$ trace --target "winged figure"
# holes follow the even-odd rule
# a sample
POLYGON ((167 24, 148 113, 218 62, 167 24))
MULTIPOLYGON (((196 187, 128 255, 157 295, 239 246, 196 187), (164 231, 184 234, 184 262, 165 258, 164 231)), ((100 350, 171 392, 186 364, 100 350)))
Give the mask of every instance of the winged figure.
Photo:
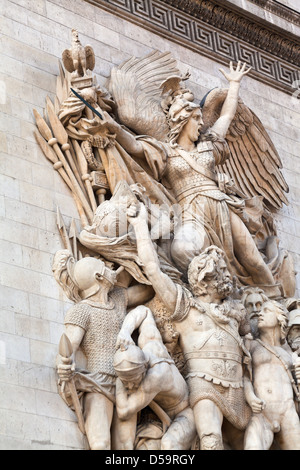
MULTIPOLYGON (((282 164, 280 157, 263 124, 253 111, 239 98, 237 110, 226 137, 230 150, 230 157, 219 169, 225 173, 234 180, 236 186, 248 197, 260 196, 263 197, 264 203, 271 209, 280 209, 284 204, 288 204, 288 200, 286 194, 289 190, 288 186, 281 172, 282 164)), ((203 118, 205 125, 204 131, 213 126, 220 114, 222 106, 227 95, 227 89, 214 89, 205 96, 201 103, 203 118)))
MULTIPOLYGON (((151 57, 131 60, 112 71, 108 87, 116 102, 120 122, 136 134, 146 134, 161 143, 160 159, 153 148, 152 154, 156 161, 165 162, 157 179, 163 182, 182 209, 181 224, 176 233, 171 250, 172 258, 181 272, 186 272, 191 259, 209 245, 214 244, 223 248, 232 271, 243 284, 259 285, 280 295, 276 287, 278 278, 274 279, 274 257, 279 260, 280 256, 273 221, 272 212, 288 202, 286 196, 288 187, 281 172, 282 165, 278 154, 263 125, 258 118, 239 97, 240 80, 251 70, 239 62, 236 68, 230 63, 230 72, 221 71, 229 83, 229 89, 214 89, 201 101, 201 107, 195 103, 193 94, 181 84, 180 73, 170 70, 169 77, 159 84, 158 62, 163 56, 155 54, 156 60, 152 65, 151 57)), ((134 137, 111 121, 111 129, 117 134, 117 139, 129 153, 139 161, 149 159, 149 151, 138 137, 134 137)))
MULTIPOLYGON (((153 74, 164 56, 156 52, 143 59, 132 59, 121 66, 112 70, 111 77, 109 81, 109 88, 116 102, 121 123, 127 126, 137 134, 146 134, 163 141, 168 141, 170 127, 167 123, 168 108, 179 94, 187 101, 194 101, 194 97, 191 91, 183 88, 181 82, 189 78, 190 74, 182 78, 173 61, 171 69, 170 61, 165 64, 167 69, 167 79, 160 82, 162 75, 157 75, 153 81, 153 74), (162 101, 161 94, 169 95, 162 101), (167 113, 162 112, 167 106, 167 113), (153 64, 154 57, 157 63, 153 64)), ((230 156, 219 168, 233 180, 236 186, 246 197, 262 196, 266 205, 272 209, 278 209, 288 202, 286 195, 289 190, 281 171, 282 163, 279 155, 264 126, 252 110, 239 98, 235 115, 228 129, 226 140, 230 149, 230 156)), ((201 101, 200 105, 202 112, 203 125, 201 130, 203 134, 212 127, 220 116, 222 108, 229 90, 217 88, 210 91, 201 101)))
POLYGON ((66 49, 63 53, 62 58, 64 66, 69 73, 75 73, 76 76, 81 77, 86 75, 87 70, 93 70, 95 66, 95 55, 93 50, 91 46, 82 46, 82 45, 79 39, 78 32, 75 28, 72 31, 72 44, 71 49, 66 49))
MULTIPOLYGON (((65 250, 53 270, 57 281, 71 300, 80 304, 80 286, 73 282, 75 263, 83 258, 103 265, 96 280, 108 282, 102 274, 115 269, 115 285, 122 288, 147 286, 149 294, 154 295, 150 272, 159 269, 163 276, 175 282, 178 295, 175 314, 171 317, 158 294, 147 304, 154 314, 162 336, 174 361, 183 372, 186 362, 173 324, 178 313, 185 315, 190 302, 188 280, 192 260, 213 245, 224 254, 225 263, 206 263, 205 283, 200 264, 194 275, 204 292, 208 286, 217 292, 216 302, 225 296, 233 275, 236 281, 236 294, 240 298, 245 287, 252 286, 262 289, 269 298, 281 299, 295 296, 295 277, 291 254, 280 248, 274 221, 274 213, 287 203, 288 186, 281 171, 281 160, 262 122, 240 97, 240 83, 250 70, 245 63, 230 64, 227 71, 220 69, 229 84, 228 88, 214 88, 198 103, 187 83, 190 73, 182 74, 170 53, 153 52, 145 57, 131 59, 112 70, 105 88, 97 85, 91 76, 81 79, 96 65, 93 48, 81 46, 77 31, 73 30, 72 48, 63 52, 63 63, 72 78, 61 68, 57 83, 57 92, 54 104, 47 98, 45 117, 34 111, 38 130, 35 136, 45 155, 70 189, 76 205, 81 225, 79 232, 73 219, 68 232, 59 210, 57 222, 65 250), (127 207, 133 207, 135 215, 142 214, 147 230, 146 238, 153 245, 153 263, 146 268, 142 261, 141 246, 147 250, 147 244, 138 246, 127 207)), ((136 304, 143 303, 140 296, 135 296, 136 304)), ((93 300, 86 296, 84 303, 93 300)))
MULTIPOLYGON (((229 84, 229 88, 214 89, 203 98, 200 104, 196 103, 193 93, 185 84, 190 74, 182 75, 170 53, 161 53, 156 51, 143 58, 132 58, 112 70, 104 91, 92 85, 79 92, 105 118, 101 120, 70 92, 64 78, 58 79, 58 93, 55 105, 57 118, 69 138, 72 153, 67 160, 72 163, 72 156, 77 155, 78 163, 74 163, 75 174, 80 167, 83 177, 77 177, 75 200, 78 206, 83 228, 79 238, 82 245, 92 249, 95 235, 87 225, 97 230, 93 216, 97 209, 96 192, 102 195, 99 201, 103 202, 106 194, 113 195, 121 181, 131 187, 136 184, 144 190, 142 200, 148 199, 148 206, 158 205, 165 208, 173 220, 173 231, 163 250, 167 255, 168 263, 185 277, 191 260, 208 246, 215 245, 224 250, 227 263, 241 286, 254 285, 267 290, 269 294, 278 297, 282 294, 293 296, 294 283, 289 281, 293 267, 290 254, 280 249, 272 213, 287 203, 288 187, 281 172, 282 165, 278 154, 263 125, 255 114, 239 97, 240 82, 250 69, 240 63, 235 67, 231 62, 229 71, 221 70, 229 84), (106 181, 103 186, 91 183, 91 179, 101 173, 106 181), (89 169, 93 175, 87 178, 89 169)), ((104 256, 103 242, 110 249, 106 237, 95 245, 95 251, 104 256)), ((145 282, 144 276, 137 275, 138 282, 145 282)), ((61 139, 61 146, 69 141, 61 139)))

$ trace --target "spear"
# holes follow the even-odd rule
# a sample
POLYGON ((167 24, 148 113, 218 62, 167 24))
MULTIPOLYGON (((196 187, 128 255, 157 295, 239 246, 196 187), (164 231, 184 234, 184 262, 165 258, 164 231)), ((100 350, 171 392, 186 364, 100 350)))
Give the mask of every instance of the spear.
POLYGON ((58 207, 57 208, 57 226, 59 230, 61 238, 63 242, 65 249, 68 249, 73 255, 74 256, 75 255, 73 251, 69 237, 67 233, 67 232, 63 218, 60 211, 58 207))
POLYGON ((80 146, 76 140, 74 140, 74 144, 75 150, 82 175, 82 180, 85 182, 88 194, 91 204, 92 208, 94 212, 96 211, 98 206, 95 197, 91 182, 91 177, 89 173, 88 172, 88 164, 80 146))
POLYGON ((87 226, 89 223, 84 212, 81 204, 77 194, 73 191, 73 187, 71 182, 64 168, 62 162, 58 158, 56 154, 52 148, 42 136, 37 132, 35 132, 35 137, 43 152, 47 159, 52 163, 54 168, 60 175, 71 191, 73 197, 79 213, 83 227, 87 226))
POLYGON ((102 120, 103 120, 103 116, 91 105, 79 94, 72 88, 71 89, 72 93, 79 99, 95 114, 102 120))
MULTIPOLYGON (((57 156, 62 163, 70 180, 72 184, 72 189, 80 201, 81 204, 85 211, 88 218, 88 222, 91 223, 93 218, 93 213, 80 186, 71 169, 58 144, 57 138, 54 138, 52 132, 46 122, 36 110, 33 110, 36 120, 37 126, 41 134, 48 143, 54 149, 57 156)), ((81 208, 80 215, 84 215, 81 208)))
MULTIPOLYGON (((84 420, 81 405, 78 396, 73 377, 68 381, 63 381, 63 388, 67 387, 71 396, 71 397, 77 418, 80 431, 84 434, 86 434, 84 420)), ((72 365, 72 360, 73 350, 72 345, 67 335, 63 334, 60 340, 59 347, 59 353, 61 357, 62 363, 66 365, 72 365)))
POLYGON ((72 185, 70 180, 66 172, 63 167, 63 165, 58 158, 56 154, 47 142, 38 132, 34 132, 35 137, 37 142, 38 143, 47 159, 53 164, 54 168, 61 176, 71 191, 72 191, 72 185))
POLYGON ((76 224, 74 219, 72 219, 69 232, 69 239, 72 244, 73 248, 73 255, 76 261, 78 260, 78 253, 77 244, 78 234, 76 224))
POLYGON ((47 95, 46 100, 46 106, 49 119, 53 132, 55 138, 56 138, 62 149, 66 154, 70 165, 75 176, 82 189, 84 190, 79 173, 73 158, 70 151, 69 137, 63 125, 55 112, 54 107, 49 97, 47 95))

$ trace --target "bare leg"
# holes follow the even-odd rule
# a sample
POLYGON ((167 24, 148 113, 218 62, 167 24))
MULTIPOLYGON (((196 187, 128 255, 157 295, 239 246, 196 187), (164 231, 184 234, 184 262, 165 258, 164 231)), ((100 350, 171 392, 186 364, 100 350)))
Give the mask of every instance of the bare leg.
POLYGON ((174 261, 178 268, 182 270, 183 272, 187 271, 189 265, 193 258, 201 253, 205 249, 210 245, 209 240, 204 229, 201 232, 200 227, 196 230, 193 222, 184 224, 176 231, 174 240, 171 247, 171 255, 174 261))
POLYGON ((294 407, 293 403, 291 409, 286 412, 281 423, 281 430, 278 436, 278 441, 282 450, 300 450, 300 424, 298 415, 294 407))
POLYGON ((267 420, 266 421, 264 417, 261 413, 252 417, 249 424, 245 434, 245 443, 244 450, 269 450, 272 444, 274 438, 274 434, 267 420))
POLYGON ((87 393, 84 399, 84 413, 86 433, 91 450, 110 450, 111 446, 111 437, 110 430, 112 421, 114 404, 106 397, 98 393, 87 393))
POLYGON ((133 415, 130 419, 126 420, 119 420, 116 410, 115 411, 113 420, 112 431, 112 450, 133 450, 135 441, 136 433, 137 419, 137 415, 133 415))
POLYGON ((238 215, 231 211, 230 212, 230 217, 231 221, 232 233, 236 256, 240 262, 246 269, 251 276, 254 282, 260 285, 274 285, 275 283, 272 273, 264 261, 251 235, 243 222, 238 215))
POLYGON ((161 446, 161 450, 190 450, 196 435, 196 429, 195 425, 193 412, 191 408, 187 408, 187 409, 177 415, 173 421, 171 425, 162 439, 161 446))
POLYGON ((224 450, 222 435, 222 429, 223 417, 222 413, 215 403, 209 400, 205 399, 198 402, 195 406, 193 410, 197 429, 200 440, 201 450, 224 450))

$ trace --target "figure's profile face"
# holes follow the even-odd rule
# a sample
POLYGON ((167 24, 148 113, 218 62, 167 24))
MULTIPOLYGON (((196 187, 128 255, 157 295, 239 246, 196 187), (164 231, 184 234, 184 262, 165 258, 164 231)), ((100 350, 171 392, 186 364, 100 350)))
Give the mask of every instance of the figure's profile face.
POLYGON ((259 312, 258 317, 258 327, 260 330, 265 329, 269 329, 274 328, 279 325, 277 314, 276 310, 268 307, 263 307, 261 311, 259 312))
POLYGON ((84 298, 88 298, 88 297, 97 293, 101 289, 106 289, 110 290, 114 285, 116 275, 114 271, 106 267, 102 261, 97 259, 93 257, 88 257, 82 259, 76 263, 74 270, 74 279, 80 291, 84 294, 84 298))
POLYGON ((183 132, 185 132, 189 138, 191 142, 195 142, 198 141, 203 124, 202 115, 200 108, 199 109, 195 109, 185 127, 184 126, 183 132))
POLYGON ((217 269, 217 274, 216 276, 218 293, 219 293, 226 296, 230 294, 232 292, 233 286, 232 282, 232 278, 225 261, 223 258, 220 258, 218 262, 217 269))
POLYGON ((128 392, 128 393, 132 393, 136 391, 140 386, 143 380, 145 374, 142 374, 133 379, 132 377, 129 381, 124 378, 121 379, 124 386, 128 392))

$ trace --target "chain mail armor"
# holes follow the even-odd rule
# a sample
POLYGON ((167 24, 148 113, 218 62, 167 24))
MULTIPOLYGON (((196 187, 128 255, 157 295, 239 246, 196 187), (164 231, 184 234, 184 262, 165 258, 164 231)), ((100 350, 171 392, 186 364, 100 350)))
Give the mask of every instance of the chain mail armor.
POLYGON ((116 341, 126 314, 127 298, 125 289, 118 288, 113 290, 109 295, 109 305, 103 306, 94 302, 87 300, 81 302, 72 307, 66 314, 65 323, 78 326, 85 330, 85 334, 81 344, 82 349, 87 359, 87 370, 92 373, 100 372, 111 376, 116 377, 113 365, 113 359, 115 351, 116 341))

